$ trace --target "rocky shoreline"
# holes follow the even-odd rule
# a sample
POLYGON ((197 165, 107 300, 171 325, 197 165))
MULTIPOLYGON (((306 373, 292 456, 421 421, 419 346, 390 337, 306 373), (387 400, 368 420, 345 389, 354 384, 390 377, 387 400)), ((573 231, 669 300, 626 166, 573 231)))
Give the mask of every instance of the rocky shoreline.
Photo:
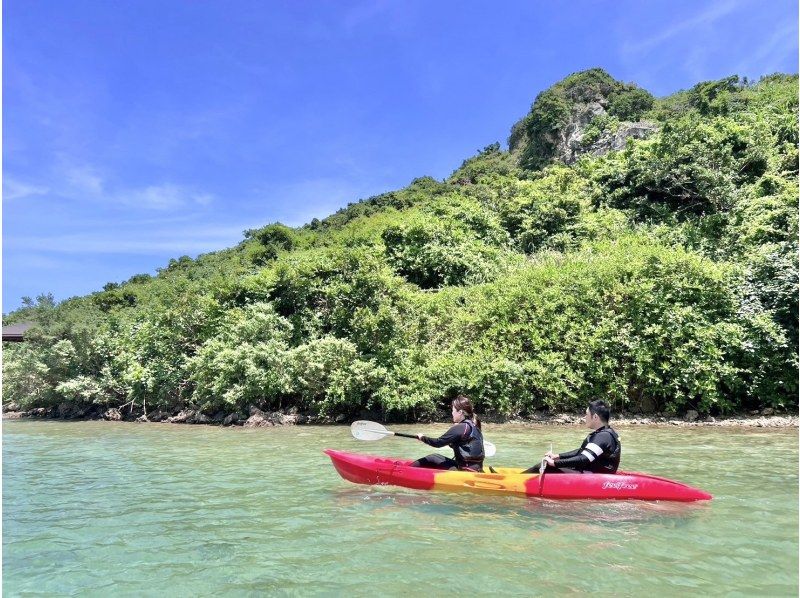
POLYGON ((95 406, 81 407, 66 403, 50 408, 37 408, 26 411, 21 410, 15 403, 3 405, 3 419, 25 419, 29 418, 59 420, 89 420, 122 421, 145 423, 195 424, 208 425, 255 427, 263 427, 287 425, 344 423, 344 416, 334 419, 321 416, 304 415, 293 409, 286 411, 264 411, 254 406, 250 406, 249 413, 230 413, 220 412, 210 416, 194 409, 184 409, 174 413, 157 410, 146 413, 122 408, 99 408, 95 406))
MULTIPOLYGON (((702 419, 698 418, 692 420, 676 416, 654 415, 637 415, 614 417, 611 425, 622 427, 627 426, 669 426, 692 427, 723 427, 796 428, 800 425, 798 415, 772 413, 766 416, 757 411, 755 414, 739 414, 722 417, 714 417, 710 416, 702 419)), ((549 416, 544 418, 522 419, 508 419, 498 423, 529 425, 580 425, 584 419, 575 415, 562 414, 549 416)))
MULTIPOLYGON (((352 420, 342 415, 334 418, 300 413, 294 408, 283 411, 265 411, 251 405, 248 413, 228 413, 220 412, 210 416, 197 410, 185 409, 175 413, 156 411, 145 413, 117 408, 103 409, 97 406, 88 406, 84 408, 67 403, 51 408, 38 408, 26 411, 22 410, 14 403, 3 405, 3 419, 92 420, 214 425, 250 428, 295 425, 316 425, 347 424, 352 420)), ((799 424, 797 413, 776 413, 771 407, 762 410, 722 417, 700 417, 696 411, 689 411, 683 416, 662 413, 650 414, 625 414, 612 418, 615 426, 700 426, 770 428, 797 428, 799 424)), ((529 417, 508 417, 488 415, 482 418, 484 422, 494 424, 568 426, 581 424, 583 418, 575 414, 554 414, 542 412, 529 417)), ((399 423, 446 423, 448 419, 443 412, 437 418, 416 422, 394 422, 399 423)), ((384 421, 380 413, 364 412, 356 419, 368 419, 384 421)))

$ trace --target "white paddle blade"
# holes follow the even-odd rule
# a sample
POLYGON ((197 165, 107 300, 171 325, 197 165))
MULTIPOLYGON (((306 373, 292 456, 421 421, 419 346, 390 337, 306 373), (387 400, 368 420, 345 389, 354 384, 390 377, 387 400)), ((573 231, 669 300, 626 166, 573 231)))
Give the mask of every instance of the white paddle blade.
POLYGON ((493 457, 496 453, 496 446, 492 443, 484 440, 483 444, 484 446, 484 451, 485 457, 493 457))
POLYGON ((380 424, 365 420, 357 420, 351 426, 351 433, 353 437, 359 440, 368 441, 379 440, 393 434, 380 424))

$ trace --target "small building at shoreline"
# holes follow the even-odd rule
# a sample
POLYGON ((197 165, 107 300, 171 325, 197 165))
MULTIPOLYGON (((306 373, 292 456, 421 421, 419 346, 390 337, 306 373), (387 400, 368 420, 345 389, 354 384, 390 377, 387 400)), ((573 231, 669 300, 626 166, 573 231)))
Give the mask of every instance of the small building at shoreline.
POLYGON ((12 324, 2 327, 2 342, 23 342, 25 333, 36 323, 33 322, 24 322, 20 323, 12 324))

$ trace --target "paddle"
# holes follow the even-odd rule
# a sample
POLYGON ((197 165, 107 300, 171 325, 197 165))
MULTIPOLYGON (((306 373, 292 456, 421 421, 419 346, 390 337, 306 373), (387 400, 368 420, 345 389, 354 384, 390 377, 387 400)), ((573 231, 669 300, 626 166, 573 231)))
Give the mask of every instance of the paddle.
MULTIPOLYGON (((539 483, 539 493, 541 496, 544 478, 544 477, 548 463, 547 464, 546 458, 543 458, 540 464, 539 483)), ((550 447, 549 454, 552 454, 553 448, 553 444, 550 440, 550 447)))
MULTIPOLYGON (((390 431, 380 424, 375 422, 364 420, 354 421, 351 427, 351 433, 353 437, 359 440, 368 441, 380 440, 389 436, 396 436, 417 439, 417 435, 390 431)), ((496 446, 489 441, 483 440, 485 457, 493 457, 496 453, 496 446)))

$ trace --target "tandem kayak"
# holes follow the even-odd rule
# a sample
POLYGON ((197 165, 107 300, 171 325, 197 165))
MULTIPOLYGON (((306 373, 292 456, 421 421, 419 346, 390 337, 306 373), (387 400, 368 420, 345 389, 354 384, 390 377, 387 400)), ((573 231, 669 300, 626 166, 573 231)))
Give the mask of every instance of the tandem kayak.
POLYGON ((710 500, 712 495, 687 485, 667 479, 646 474, 620 471, 614 474, 523 474, 521 468, 494 468, 496 473, 480 473, 411 467, 411 460, 407 460, 351 453, 326 448, 325 453, 330 457, 338 473, 345 479, 354 483, 388 485, 424 490, 494 493, 554 499, 647 500, 684 501, 710 500))

